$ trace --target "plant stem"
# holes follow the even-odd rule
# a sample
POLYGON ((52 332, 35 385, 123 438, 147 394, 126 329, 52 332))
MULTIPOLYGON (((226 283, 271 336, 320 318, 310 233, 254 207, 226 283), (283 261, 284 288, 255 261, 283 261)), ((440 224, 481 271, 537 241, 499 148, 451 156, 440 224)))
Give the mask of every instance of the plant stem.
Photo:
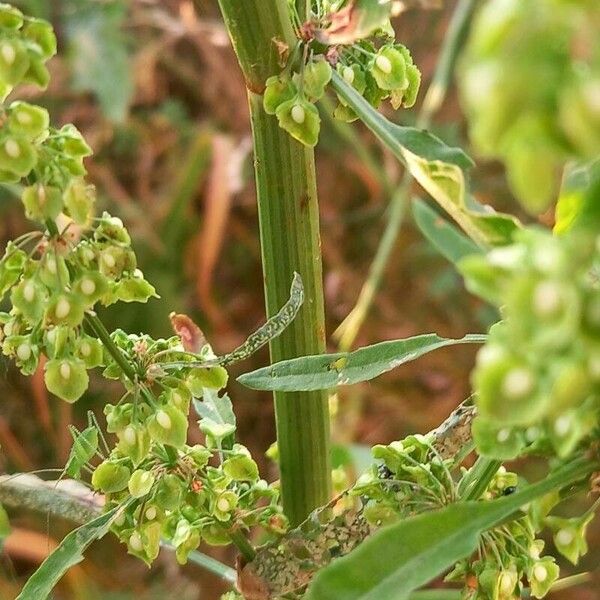
POLYGON ((243 533, 239 530, 233 530, 228 532, 228 534, 232 542, 238 549, 241 555, 242 555, 246 562, 250 562, 255 558, 256 552, 248 540, 243 533))
MULTIPOLYGON (((266 78, 281 71, 278 50, 286 53, 294 48, 297 42, 291 24, 287 0, 220 0, 220 5, 247 84, 254 140, 255 168, 267 315, 272 317, 286 301, 294 272, 300 273, 304 284, 305 302, 296 319, 282 335, 270 343, 272 362, 324 352, 325 342, 322 273, 319 233, 319 220, 313 150, 298 143, 279 127, 276 118, 264 113, 261 94, 266 78)), ((275 407, 283 505, 285 513, 293 527, 304 520, 312 510, 328 501, 331 493, 329 412, 326 393, 321 392, 275 393, 275 407)))
POLYGON ((135 384, 136 374, 134 369, 120 349, 116 346, 102 322, 96 314, 87 313, 86 318, 86 322, 99 339, 129 380, 135 384))
MULTIPOLYGON (((333 337, 338 340, 339 350, 346 351, 352 346, 371 306, 384 274, 403 222, 412 182, 412 176, 406 171, 398 188, 391 198, 387 223, 367 278, 361 290, 356 305, 334 333, 333 337)), ((416 122, 417 127, 428 128, 431 124, 434 115, 441 107, 451 82, 457 58, 466 38, 475 6, 477 0, 459 0, 448 28, 432 80, 427 91, 416 122)))

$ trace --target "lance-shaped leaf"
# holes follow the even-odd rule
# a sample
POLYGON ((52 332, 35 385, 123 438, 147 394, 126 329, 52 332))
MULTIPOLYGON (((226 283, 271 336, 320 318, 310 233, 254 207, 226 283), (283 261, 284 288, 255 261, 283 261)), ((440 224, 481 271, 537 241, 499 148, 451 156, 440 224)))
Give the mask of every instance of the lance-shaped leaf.
POLYGON ((476 550, 481 533, 495 526, 515 513, 526 504, 550 491, 564 487, 584 477, 593 470, 594 465, 584 460, 561 468, 545 479, 509 497, 489 502, 469 502, 454 504, 437 511, 420 515, 382 529, 348 555, 337 560, 317 574, 305 597, 310 600, 407 600, 412 592, 432 580, 456 562, 468 556, 476 550))
POLYGON ((62 541, 56 550, 49 555, 26 583, 16 600, 45 600, 50 594, 52 590, 68 569, 82 561, 84 552, 94 541, 103 537, 109 530, 113 523, 120 515, 125 506, 119 506, 69 533, 62 541))
POLYGON ((330 20, 328 28, 316 31, 316 38, 321 42, 328 45, 341 44, 350 45, 359 40, 368 37, 377 30, 384 29, 388 26, 392 4, 391 0, 349 0, 346 6, 330 15, 330 20))
POLYGON ((302 391, 326 389, 341 385, 348 385, 370 380, 407 362, 414 360, 427 353, 442 347, 458 344, 483 343, 486 339, 486 335, 472 334, 459 339, 446 339, 433 334, 426 334, 410 338, 383 342, 351 352, 308 356, 284 361, 240 376, 237 381, 253 389, 284 391, 302 391))
POLYGON ((464 170, 472 166, 472 161, 462 150, 450 147, 429 132, 410 127, 402 127, 390 122, 370 105, 353 87, 346 83, 338 73, 334 72, 332 82, 337 93, 389 150, 402 162, 417 181, 440 205, 476 243, 484 247, 511 243, 513 233, 519 226, 518 220, 513 216, 495 212, 492 208, 480 205, 467 194, 464 170))
POLYGON ((416 224, 426 238, 438 252, 448 260, 454 264, 466 256, 473 254, 481 253, 481 248, 478 246, 423 201, 417 198, 412 205, 413 214, 416 224))

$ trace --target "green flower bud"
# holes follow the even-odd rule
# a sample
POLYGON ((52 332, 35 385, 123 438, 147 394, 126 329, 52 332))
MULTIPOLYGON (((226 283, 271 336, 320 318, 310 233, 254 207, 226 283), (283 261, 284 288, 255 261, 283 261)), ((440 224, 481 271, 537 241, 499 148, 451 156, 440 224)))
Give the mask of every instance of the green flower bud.
POLYGON ((27 176, 36 164, 37 158, 37 154, 35 148, 25 136, 18 134, 7 134, 0 137, 0 170, 11 173, 20 178, 27 176))
POLYGON ((66 325, 70 327, 77 327, 83 322, 85 306, 78 295, 71 293, 55 294, 50 300, 45 315, 47 322, 59 325, 66 325))
POLYGON ((128 488, 131 495, 135 498, 140 498, 147 495, 151 490, 155 482, 155 475, 150 471, 139 469, 132 473, 128 483, 128 488))
POLYGON ((147 421, 147 427, 151 437, 154 441, 180 448, 184 446, 187 438, 188 421, 186 415, 173 406, 163 406, 154 414, 149 417, 147 421))
POLYGON ((374 58, 370 66, 370 72, 379 87, 383 90, 406 89, 409 83, 406 74, 406 61, 403 55, 399 50, 392 46, 384 46, 378 52, 374 58))
POLYGON ((320 128, 320 117, 317 108, 301 96, 297 96, 292 99, 284 102, 279 105, 276 111, 276 115, 278 119, 279 125, 298 141, 308 146, 314 146, 317 144, 320 128))
POLYGON ((553 516, 546 517, 545 524, 553 531, 553 540, 557 550, 573 564, 577 564, 580 557, 586 554, 588 550, 586 538, 587 527, 594 517, 594 513, 578 518, 573 518, 569 519, 553 516))
POLYGON ((105 493, 115 493, 126 489, 131 475, 130 471, 126 466, 108 461, 104 461, 96 468, 92 476, 92 485, 94 489, 99 490, 105 493))
POLYGON ((85 367, 85 363, 81 360, 72 358, 73 359, 52 359, 47 362, 45 368, 45 383, 48 390, 57 396, 68 402, 74 402, 80 398, 87 389, 89 384, 89 377, 85 367))
POLYGON ((266 86, 263 98, 263 106, 266 113, 272 115, 276 114, 276 110, 281 104, 294 98, 297 94, 297 89, 293 82, 287 78, 282 78, 278 76, 273 76, 266 80, 266 86))
POLYGON ((94 186, 86 184, 84 180, 80 178, 75 178, 70 181, 63 195, 64 205, 68 214, 73 220, 76 223, 83 226, 88 225, 93 215, 93 210, 96 197, 94 186))
POLYGON ((558 578, 560 574, 560 570, 553 557, 545 557, 533 563, 527 570, 527 576, 531 593, 534 598, 542 598, 546 596, 553 584, 558 578))
POLYGON ((36 44, 43 59, 46 60, 55 55, 57 50, 57 41, 51 24, 46 21, 39 19, 33 19, 29 18, 22 30, 22 34, 27 40, 36 44))
POLYGON ((306 96, 313 102, 322 98, 325 93, 326 87, 330 81, 332 76, 332 70, 330 64, 324 59, 310 61, 304 68, 303 77, 299 74, 294 74, 294 82, 297 88, 301 88, 306 96))
POLYGON ((44 286, 38 280, 31 278, 25 278, 18 285, 14 287, 11 293, 11 302, 14 308, 17 309, 27 323, 33 326, 37 325, 40 321, 44 313, 44 308, 47 301, 47 292, 44 286))
POLYGON ((24 22, 23 13, 16 8, 8 4, 2 3, 0 6, 0 28, 17 30, 21 28, 24 22))
POLYGON ((219 390, 223 388, 227 385, 228 378, 228 374, 225 368, 218 366, 205 368, 195 368, 191 370, 186 380, 186 383, 194 397, 201 398, 204 392, 204 388, 219 390))
POLYGON ((17 101, 10 104, 9 111, 8 126, 10 130, 16 134, 21 134, 30 139, 35 139, 48 131, 49 125, 49 115, 47 109, 21 101, 17 101))
POLYGON ((43 222, 48 219, 55 220, 61 212, 63 208, 62 195, 58 188, 51 186, 46 186, 39 184, 24 188, 21 198, 27 218, 39 222, 43 222))

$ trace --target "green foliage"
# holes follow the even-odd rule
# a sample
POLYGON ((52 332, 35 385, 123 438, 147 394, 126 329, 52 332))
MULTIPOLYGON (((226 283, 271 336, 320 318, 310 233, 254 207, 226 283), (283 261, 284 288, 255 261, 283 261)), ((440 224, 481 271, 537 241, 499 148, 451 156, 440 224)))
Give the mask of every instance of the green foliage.
POLYGON ((436 349, 455 344, 480 343, 485 340, 485 336, 469 335, 457 340, 441 338, 433 333, 400 340, 383 342, 351 352, 318 355, 292 359, 242 375, 238 379, 242 384, 255 389, 292 391, 325 389, 367 381, 436 349))
POLYGON ((596 41, 600 23, 600 8, 598 3, 585 1, 537 0, 522 2, 515 0, 493 0, 484 5, 475 22, 462 68, 461 89, 464 103, 469 114, 471 139, 482 155, 501 158, 506 165, 509 182, 515 194, 531 213, 543 212, 556 197, 562 168, 568 160, 588 160, 596 157, 600 143, 600 105, 598 99, 600 84, 600 52, 596 41))
POLYGON ((514 457, 528 447, 533 451, 554 452, 563 457, 570 455, 597 426, 599 393, 596 357, 599 352, 597 314, 600 298, 594 278, 590 277, 599 264, 596 236, 593 230, 582 230, 559 237, 538 229, 526 229, 517 234, 513 245, 463 259, 461 268, 469 288, 502 309, 503 321, 493 326, 486 344, 480 351, 472 378, 480 413, 474 431, 480 451, 489 456, 500 458, 514 457))

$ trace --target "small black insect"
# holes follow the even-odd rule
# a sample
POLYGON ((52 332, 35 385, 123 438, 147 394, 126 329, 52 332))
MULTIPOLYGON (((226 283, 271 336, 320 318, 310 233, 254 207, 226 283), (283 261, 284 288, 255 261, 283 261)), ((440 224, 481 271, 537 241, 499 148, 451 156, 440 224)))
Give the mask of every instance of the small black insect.
POLYGON ((378 466, 378 477, 381 479, 393 479, 394 475, 392 471, 384 464, 378 466))
POLYGON ((507 496, 512 494, 516 492, 517 489, 516 486, 509 486, 504 489, 502 493, 503 493, 504 496, 507 496))

